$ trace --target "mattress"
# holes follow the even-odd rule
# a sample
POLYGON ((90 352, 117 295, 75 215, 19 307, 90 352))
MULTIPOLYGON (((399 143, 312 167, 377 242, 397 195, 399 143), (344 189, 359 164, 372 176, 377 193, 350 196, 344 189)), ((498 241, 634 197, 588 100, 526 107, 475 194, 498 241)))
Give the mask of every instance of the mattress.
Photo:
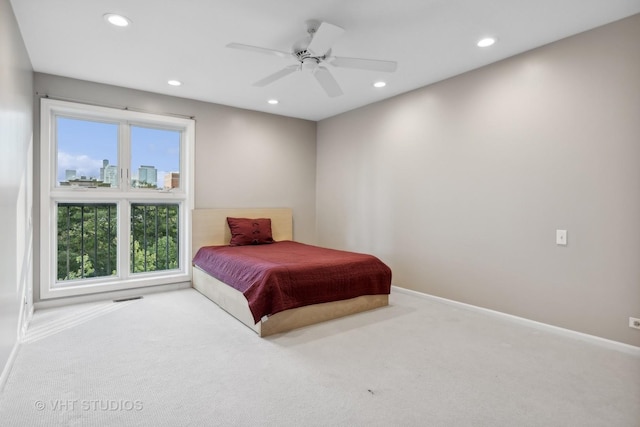
POLYGON ((199 249, 194 258, 193 264, 210 275, 241 292, 246 297, 255 324, 266 316, 290 309, 315 304, 349 299, 364 295, 374 295, 389 294, 391 285, 391 269, 373 255, 331 249, 290 241, 281 241, 266 245, 228 246, 206 246, 199 249))

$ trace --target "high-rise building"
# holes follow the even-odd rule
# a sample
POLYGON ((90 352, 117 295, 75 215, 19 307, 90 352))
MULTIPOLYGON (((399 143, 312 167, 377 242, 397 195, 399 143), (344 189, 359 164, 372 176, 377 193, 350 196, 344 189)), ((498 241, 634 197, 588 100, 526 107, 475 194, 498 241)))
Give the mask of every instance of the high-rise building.
POLYGON ((76 170, 65 170, 65 177, 66 181, 72 180, 72 179, 76 178, 76 170))
POLYGON ((104 159, 103 162, 103 166, 104 167, 100 168, 100 181, 104 181, 105 179, 105 170, 108 166, 109 165, 109 161, 108 159, 104 159))
POLYGON ((157 169, 153 166, 141 165, 138 170, 138 186, 143 187, 157 187, 157 169))
POLYGON ((103 182, 110 185, 112 187, 118 186, 118 169, 117 165, 108 165, 104 167, 104 171, 101 171, 101 175, 103 175, 103 182))

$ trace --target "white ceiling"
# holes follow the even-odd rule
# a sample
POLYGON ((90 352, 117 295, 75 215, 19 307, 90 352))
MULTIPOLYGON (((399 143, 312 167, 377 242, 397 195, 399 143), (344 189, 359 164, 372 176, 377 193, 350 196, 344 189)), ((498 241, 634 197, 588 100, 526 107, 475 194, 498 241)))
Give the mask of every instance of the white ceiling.
POLYGON ((189 0, 160 2, 156 0, 11 0, 33 67, 35 71, 312 120, 319 120, 429 84, 569 36, 640 12, 640 0, 255 0, 189 0), (293 43, 306 35, 305 22, 311 19, 329 22, 347 30, 333 45, 333 55, 398 61, 398 70, 393 74, 329 67, 345 94, 335 98, 328 98, 313 77, 305 72, 296 72, 264 88, 253 87, 252 83, 290 64, 295 60, 225 48, 230 41, 290 52, 293 43), (133 23, 124 30, 108 25, 102 17, 106 12, 126 15, 133 23), (475 46, 476 40, 489 35, 499 38, 494 46, 482 49, 475 46), (384 89, 374 89, 371 84, 382 77, 388 84, 384 89), (180 79, 184 84, 178 88, 167 85, 169 79, 180 79), (273 106, 266 103, 269 98, 278 98, 281 104, 273 106))

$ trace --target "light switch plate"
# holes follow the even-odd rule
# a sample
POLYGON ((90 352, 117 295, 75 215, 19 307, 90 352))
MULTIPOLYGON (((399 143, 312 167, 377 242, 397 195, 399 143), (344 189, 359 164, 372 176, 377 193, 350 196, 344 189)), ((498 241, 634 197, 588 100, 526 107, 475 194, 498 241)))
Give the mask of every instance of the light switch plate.
POLYGON ((567 230, 556 230, 556 244, 559 245, 567 245, 567 230))

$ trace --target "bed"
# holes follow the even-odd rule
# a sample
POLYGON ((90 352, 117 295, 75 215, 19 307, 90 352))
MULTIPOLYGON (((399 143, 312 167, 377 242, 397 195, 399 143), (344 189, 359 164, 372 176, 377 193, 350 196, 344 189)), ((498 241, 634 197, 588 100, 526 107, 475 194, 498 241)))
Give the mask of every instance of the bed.
MULTIPOLYGON (((234 288, 233 277, 226 279, 229 284, 204 271, 208 267, 199 261, 202 267, 194 265, 192 272, 193 287, 262 337, 288 331, 313 324, 388 305, 391 277, 391 271, 381 263, 388 271, 388 277, 383 285, 378 277, 375 293, 353 295, 341 295, 338 300, 316 303, 288 308, 278 306, 274 313, 269 312, 275 309, 271 306, 266 308, 267 315, 257 312, 252 298, 245 296, 246 292, 234 288)), ((227 218, 270 218, 274 245, 260 245, 245 249, 249 251, 264 250, 268 248, 281 248, 288 250, 287 246, 293 244, 293 230, 292 210, 288 208, 272 208, 270 209, 194 209, 193 214, 192 252, 195 256, 201 248, 210 246, 223 247, 214 249, 228 252, 236 248, 228 248, 231 237, 231 232, 227 223, 227 218)), ((226 277, 218 274, 217 277, 226 277)))

